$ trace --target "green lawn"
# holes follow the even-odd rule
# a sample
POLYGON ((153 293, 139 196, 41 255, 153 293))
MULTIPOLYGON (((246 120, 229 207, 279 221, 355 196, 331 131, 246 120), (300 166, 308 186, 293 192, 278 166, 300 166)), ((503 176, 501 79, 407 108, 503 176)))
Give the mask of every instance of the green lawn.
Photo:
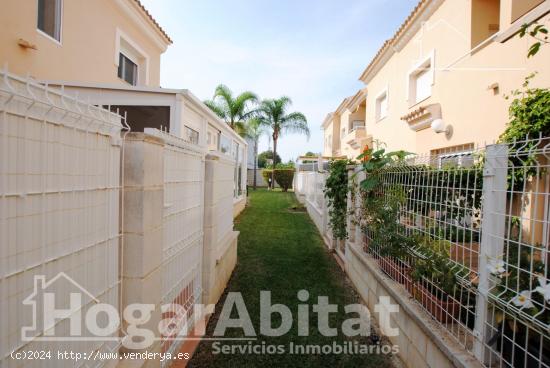
MULTIPOLYGON (((358 302, 358 297, 331 255, 327 251, 315 226, 306 213, 291 210, 297 203, 293 193, 271 192, 260 190, 250 193, 250 204, 236 220, 236 227, 240 232, 238 244, 238 264, 225 292, 241 292, 255 329, 259 335, 259 320, 260 290, 272 291, 272 303, 283 303, 291 309, 294 319, 292 329, 280 338, 260 336, 251 344, 273 344, 289 346, 290 342, 300 344, 330 345, 335 341, 341 344, 346 341, 357 341, 362 344, 369 344, 369 338, 348 338, 341 334, 340 324, 347 318, 343 311, 343 305, 358 302), (339 304, 339 312, 331 314, 330 327, 338 327, 339 335, 335 337, 325 337, 318 332, 316 315, 311 311, 311 307, 317 300, 317 296, 328 296, 331 303, 339 304), (308 337, 298 336, 296 323, 298 306, 297 292, 304 288, 310 292, 310 333, 308 337)), ((188 366, 193 367, 392 367, 389 357, 383 355, 321 354, 306 355, 218 354, 213 354, 213 341, 202 341, 188 366)), ((211 337, 222 303, 216 305, 216 313, 211 319, 206 333, 211 337)), ((242 329, 230 329, 224 337, 244 337, 242 329)), ((221 341, 221 345, 249 345, 248 341, 221 341)), ((274 317, 273 326, 278 326, 279 322, 274 317)))

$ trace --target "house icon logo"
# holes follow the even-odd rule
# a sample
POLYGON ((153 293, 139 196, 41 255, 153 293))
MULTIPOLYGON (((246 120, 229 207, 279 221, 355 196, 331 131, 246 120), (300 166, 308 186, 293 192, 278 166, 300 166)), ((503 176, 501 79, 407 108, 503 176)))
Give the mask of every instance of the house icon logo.
POLYGON ((21 335, 22 341, 62 341, 117 340, 116 333, 120 324, 118 312, 114 306, 107 304, 102 304, 93 294, 64 272, 60 273, 46 281, 46 275, 34 275, 34 281, 33 292, 21 303, 32 310, 28 319, 29 323, 21 328, 21 335))

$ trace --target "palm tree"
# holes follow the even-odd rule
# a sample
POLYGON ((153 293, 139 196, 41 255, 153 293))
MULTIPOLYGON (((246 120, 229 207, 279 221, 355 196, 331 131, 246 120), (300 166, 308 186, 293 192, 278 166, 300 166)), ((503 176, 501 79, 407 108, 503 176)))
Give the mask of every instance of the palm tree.
POLYGON ((263 120, 259 117, 253 117, 247 121, 246 128, 246 137, 250 139, 253 143, 254 166, 253 175, 253 189, 256 190, 257 184, 257 175, 258 153, 258 145, 260 136, 265 133, 265 124, 263 120))
MULTIPOLYGON (((273 157, 276 157, 277 153, 277 144, 278 140, 282 134, 291 133, 305 133, 309 140, 310 133, 305 115, 299 112, 294 112, 288 113, 287 111, 292 104, 291 98, 284 96, 277 99, 266 99, 262 101, 258 110, 264 124, 270 128, 272 132, 273 144, 273 157)), ((273 189, 274 186, 274 169, 272 172, 271 185, 273 189)))
POLYGON ((204 101, 207 106, 222 119, 233 129, 241 135, 245 135, 245 121, 254 114, 254 110, 250 109, 250 105, 258 101, 258 97, 252 92, 246 91, 233 98, 233 93, 226 85, 221 84, 216 87, 213 99, 204 101))

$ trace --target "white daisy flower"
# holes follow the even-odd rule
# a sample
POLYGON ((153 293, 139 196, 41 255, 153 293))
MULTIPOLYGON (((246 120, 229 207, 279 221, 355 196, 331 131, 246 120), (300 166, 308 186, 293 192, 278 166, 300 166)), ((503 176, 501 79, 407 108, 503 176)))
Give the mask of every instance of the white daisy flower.
POLYGON ((531 300, 531 291, 527 290, 521 292, 511 300, 513 304, 517 306, 517 307, 529 309, 534 307, 534 305, 531 300))
POLYGON ((544 296, 545 301, 550 302, 550 283, 547 283, 545 278, 539 275, 538 280, 540 286, 536 287, 535 290, 536 291, 544 296))
POLYGON ((490 259, 487 268, 491 274, 500 277, 506 272, 505 263, 503 260, 494 259, 490 259))

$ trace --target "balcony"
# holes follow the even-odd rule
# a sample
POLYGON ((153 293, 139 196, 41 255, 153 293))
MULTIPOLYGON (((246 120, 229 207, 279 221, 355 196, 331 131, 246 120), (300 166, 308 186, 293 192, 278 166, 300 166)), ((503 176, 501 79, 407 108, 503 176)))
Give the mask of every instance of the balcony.
POLYGON ((354 149, 360 149, 363 141, 367 138, 365 126, 363 121, 354 121, 352 124, 352 128, 347 135, 343 136, 343 142, 348 145, 354 149))

